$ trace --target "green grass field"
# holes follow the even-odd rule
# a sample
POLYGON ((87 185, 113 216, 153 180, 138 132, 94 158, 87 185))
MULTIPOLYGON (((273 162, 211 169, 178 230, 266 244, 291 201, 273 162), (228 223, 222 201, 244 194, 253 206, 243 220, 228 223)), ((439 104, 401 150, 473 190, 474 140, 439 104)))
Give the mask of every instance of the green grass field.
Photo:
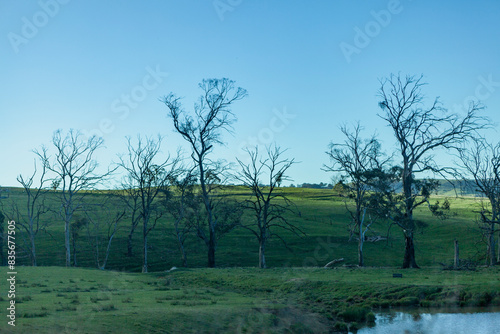
MULTIPOLYGON (((345 258, 344 264, 357 264, 357 241, 348 242, 349 236, 347 225, 349 217, 342 198, 334 195, 331 190, 294 188, 285 188, 289 195, 297 206, 301 216, 291 216, 290 219, 305 232, 306 236, 299 237, 287 231, 283 231, 279 234, 287 241, 287 247, 277 238, 270 240, 266 252, 268 267, 298 266, 315 267, 324 265, 333 259, 345 258)), ((417 232, 415 239, 417 263, 422 266, 433 266, 439 263, 449 263, 453 257, 453 242, 455 238, 459 240, 461 257, 479 259, 484 253, 484 245, 478 243, 480 236, 475 221, 476 217, 472 211, 477 205, 478 199, 470 198, 451 198, 451 218, 441 220, 432 216, 426 208, 418 209, 414 217, 427 223, 427 227, 417 232)), ((216 263, 217 267, 258 266, 258 242, 248 230, 236 229, 221 239, 217 248, 216 263)), ((159 271, 181 266, 182 262, 174 235, 171 217, 166 217, 161 219, 149 236, 149 262, 151 271, 159 271)), ((50 222, 49 233, 40 232, 37 236, 37 256, 38 264, 44 266, 53 266, 64 265, 64 225, 58 216, 48 215, 43 218, 50 222)), ((134 235, 134 248, 135 256, 131 258, 125 256, 129 221, 123 220, 120 228, 112 243, 107 269, 140 272, 142 263, 141 250, 142 238, 139 226, 134 235)), ((389 240, 365 244, 365 265, 370 266, 398 266, 402 265, 403 249, 402 231, 395 227, 391 227, 389 240)), ((206 246, 194 236, 190 236, 187 241, 188 266, 193 267, 205 267, 207 262, 206 246)), ((96 267, 93 252, 84 229, 78 242, 78 267, 96 267)), ((386 235, 388 231, 387 222, 381 222, 372 227, 376 235, 386 235)), ((237 186, 230 190, 230 195, 243 200, 249 194, 237 186)), ((9 200, 21 202, 22 195, 19 189, 13 189, 9 200)), ((19 264, 30 264, 27 254, 20 253, 17 260, 19 264)), ((104 194, 94 194, 89 197, 91 202, 100 203, 104 194)), ((4 199, 4 210, 8 208, 4 199)), ((249 215, 244 219, 252 219, 249 215)))
MULTIPOLYGON (((475 272, 463 271, 444 271, 437 269, 405 270, 401 279, 391 277, 397 270, 389 268, 371 268, 359 269, 281 268, 262 270, 254 268, 204 269, 183 269, 170 272, 141 274, 89 269, 50 267, 23 267, 18 270, 16 292, 16 328, 11 328, 5 319, 0 323, 1 333, 325 333, 332 329, 345 330, 348 324, 352 329, 371 319, 372 312, 390 307, 417 307, 452 308, 474 306, 500 305, 500 268, 486 268, 475 272)), ((0 307, 5 311, 8 301, 2 296, 0 307)))
MULTIPOLYGON (((475 223, 475 211, 480 202, 475 198, 450 198, 451 208, 450 218, 443 220, 434 217, 424 208, 417 210, 415 217, 428 225, 416 234, 416 255, 420 270, 401 270, 403 243, 402 232, 393 226, 387 241, 365 244, 365 268, 348 267, 357 263, 357 242, 348 242, 348 217, 343 200, 329 190, 286 188, 289 196, 297 205, 300 214, 289 218, 308 235, 299 237, 286 231, 280 234, 287 242, 288 249, 277 239, 272 239, 267 247, 267 261, 270 269, 258 270, 258 243, 247 230, 237 229, 222 238, 217 248, 215 269, 206 269, 206 247, 194 237, 188 238, 187 247, 189 268, 168 271, 172 266, 180 267, 182 262, 174 238, 171 218, 165 217, 150 234, 150 274, 141 274, 141 237, 139 228, 134 237, 136 257, 126 257, 127 220, 113 241, 107 271, 96 270, 92 251, 84 232, 78 244, 78 268, 64 268, 64 252, 63 223, 53 216, 46 216, 50 220, 49 233, 40 233, 37 237, 38 268, 28 267, 29 259, 22 251, 18 253, 16 291, 16 328, 9 327, 5 318, 0 324, 1 333, 321 333, 331 331, 344 332, 370 323, 373 319, 373 312, 390 307, 423 308, 500 307, 500 267, 480 268, 475 271, 443 271, 440 263, 451 264, 453 257, 454 238, 459 240, 461 259, 480 261, 486 247, 479 242, 480 233, 475 223), (327 262, 340 258, 346 259, 335 269, 322 269, 327 262), (404 278, 393 278, 392 273, 402 273, 404 278)), ((241 187, 229 188, 230 195, 241 200, 249 195, 241 187)), ((374 234, 387 235, 387 222, 381 222, 374 227, 374 234)), ((10 191, 10 199, 21 203, 22 195, 17 188, 10 191)), ((1 291, 0 306, 4 311, 8 305, 7 291, 1 291)), ((104 195, 98 192, 89 196, 91 202, 99 203, 104 195)), ((18 235, 19 250, 23 239, 18 235)))

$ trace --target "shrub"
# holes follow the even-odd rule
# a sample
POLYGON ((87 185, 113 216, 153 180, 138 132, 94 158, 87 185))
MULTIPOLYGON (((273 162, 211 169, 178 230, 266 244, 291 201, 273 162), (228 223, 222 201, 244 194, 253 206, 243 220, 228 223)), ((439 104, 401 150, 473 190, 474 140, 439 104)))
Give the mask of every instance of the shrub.
POLYGON ((345 310, 339 313, 339 317, 341 317, 344 321, 349 322, 366 322, 368 314, 371 313, 370 309, 365 307, 350 307, 345 310))

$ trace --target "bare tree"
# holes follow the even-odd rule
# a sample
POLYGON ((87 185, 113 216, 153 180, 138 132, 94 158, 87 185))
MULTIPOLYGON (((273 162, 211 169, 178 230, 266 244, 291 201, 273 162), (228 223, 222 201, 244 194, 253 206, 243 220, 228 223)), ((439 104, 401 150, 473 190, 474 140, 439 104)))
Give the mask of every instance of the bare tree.
POLYGON ((28 237, 27 248, 30 258, 32 266, 37 266, 36 253, 36 247, 35 238, 39 231, 43 231, 48 225, 48 220, 41 220, 42 216, 50 210, 45 203, 45 196, 48 190, 44 187, 48 181, 46 177, 46 166, 42 163, 42 169, 38 176, 38 187, 33 186, 37 175, 37 171, 36 160, 35 162, 33 174, 29 177, 26 178, 21 175, 17 176, 17 180, 22 186, 26 197, 25 206, 25 210, 21 210, 15 202, 13 208, 14 209, 17 223, 22 229, 24 229, 28 237))
POLYGON ((427 202, 427 198, 421 198, 422 192, 428 192, 429 188, 424 187, 426 183, 419 183, 415 174, 426 172, 442 172, 446 169, 437 167, 433 159, 432 152, 439 148, 450 149, 455 147, 459 143, 472 135, 478 130, 485 127, 485 119, 477 115, 482 108, 477 104, 472 102, 464 118, 454 114, 447 114, 445 109, 441 105, 437 97, 430 106, 424 106, 424 96, 421 90, 423 84, 422 77, 393 75, 380 82, 381 86, 379 93, 380 100, 379 105, 384 112, 380 117, 388 122, 393 131, 398 144, 402 168, 401 177, 403 192, 401 214, 393 215, 394 223, 402 229, 405 237, 405 248, 403 264, 403 268, 418 268, 415 257, 414 232, 416 228, 413 213, 415 208, 427 202))
POLYGON ((351 234, 357 235, 358 241, 358 266, 364 266, 364 259, 363 246, 366 239, 366 233, 370 230, 371 226, 375 221, 380 211, 377 198, 380 198, 378 191, 381 190, 380 183, 383 178, 384 168, 389 159, 383 160, 383 155, 380 149, 380 144, 374 136, 366 140, 361 139, 362 126, 358 123, 351 132, 345 125, 341 127, 341 131, 344 135, 345 139, 343 143, 330 143, 330 150, 326 152, 330 159, 332 164, 328 166, 324 165, 324 170, 329 172, 340 173, 344 190, 347 194, 346 199, 346 207, 351 216, 352 222, 351 234), (349 200, 354 200, 354 210, 348 204, 349 200))
POLYGON ((139 201, 140 197, 140 193, 139 189, 133 186, 135 182, 132 175, 126 175, 122 184, 122 192, 120 195, 120 197, 125 204, 128 209, 128 216, 130 220, 130 228, 128 233, 127 242, 127 257, 134 257, 133 248, 133 235, 137 226, 138 226, 141 217, 139 213, 141 202, 139 201))
POLYGON ((94 250, 95 262, 98 269, 103 270, 106 268, 110 253, 113 239, 120 228, 120 222, 126 215, 126 211, 116 200, 116 196, 108 194, 102 194, 106 197, 98 204, 93 206, 93 210, 89 209, 85 211, 87 222, 87 235, 92 249, 94 250), (104 244, 105 250, 101 253, 101 244, 104 244), (102 230, 105 230, 105 236, 102 235, 102 230))
POLYGON ((83 208, 85 198, 88 194, 90 190, 96 189, 97 186, 103 182, 112 174, 113 170, 109 170, 102 174, 97 174, 98 164, 94 157, 97 150, 103 147, 103 139, 99 137, 94 136, 84 140, 83 135, 78 131, 72 129, 63 137, 61 130, 54 131, 52 142, 55 149, 54 158, 50 157, 46 148, 44 148, 40 151, 35 151, 42 161, 45 169, 55 174, 52 184, 55 189, 59 188, 58 196, 61 204, 59 213, 63 220, 65 225, 65 236, 66 266, 71 266, 71 231, 70 223, 75 212, 83 208))
POLYGON ((198 235, 206 242, 208 250, 208 267, 215 267, 215 254, 217 239, 217 231, 228 231, 222 227, 223 221, 217 220, 214 197, 209 184, 216 184, 221 170, 215 167, 209 156, 214 146, 223 144, 221 134, 225 131, 231 131, 232 125, 236 119, 230 108, 233 103, 247 96, 247 91, 239 87, 235 88, 234 81, 224 78, 222 79, 204 79, 199 86, 204 92, 194 107, 195 118, 186 114, 180 102, 180 98, 171 93, 162 100, 169 110, 169 114, 173 121, 175 129, 189 144, 191 149, 191 157, 198 172, 198 176, 201 189, 201 196, 205 209, 208 236, 202 234, 198 235))
POLYGON ((252 212, 254 219, 251 223, 241 225, 255 235, 259 243, 259 268, 267 268, 265 253, 267 241, 273 236, 277 237, 286 244, 285 240, 275 231, 281 229, 287 230, 299 235, 304 233, 301 229, 293 224, 287 216, 287 214, 296 213, 295 207, 283 191, 279 188, 282 182, 290 180, 285 174, 290 167, 295 164, 295 159, 283 159, 282 156, 285 151, 276 146, 267 148, 267 156, 263 158, 259 156, 257 146, 254 151, 246 149, 251 161, 246 163, 238 159, 237 160, 242 170, 235 177, 240 181, 251 191, 251 198, 244 201, 243 204, 246 209, 252 212), (262 183, 262 178, 266 179, 265 183, 262 183))
POLYGON ((126 175, 122 186, 128 193, 135 192, 137 193, 130 198, 133 202, 135 197, 138 203, 137 216, 142 222, 143 252, 143 263, 142 272, 148 272, 148 235, 155 226, 158 220, 163 216, 164 212, 157 200, 164 189, 169 186, 169 181, 176 176, 178 172, 177 168, 179 160, 178 156, 172 159, 170 155, 156 163, 160 152, 162 137, 158 135, 157 139, 149 138, 143 139, 139 135, 135 146, 128 137, 127 139, 128 153, 120 158, 119 166, 125 171, 126 175))
POLYGON ((488 206, 483 203, 480 212, 480 228, 486 240, 487 246, 486 259, 487 265, 495 265, 497 262, 495 249, 496 247, 495 234, 499 232, 500 222, 500 143, 493 145, 489 143, 484 139, 479 137, 468 140, 469 144, 459 149, 458 154, 463 170, 461 174, 465 185, 469 184, 472 178, 475 190, 488 200, 488 206))

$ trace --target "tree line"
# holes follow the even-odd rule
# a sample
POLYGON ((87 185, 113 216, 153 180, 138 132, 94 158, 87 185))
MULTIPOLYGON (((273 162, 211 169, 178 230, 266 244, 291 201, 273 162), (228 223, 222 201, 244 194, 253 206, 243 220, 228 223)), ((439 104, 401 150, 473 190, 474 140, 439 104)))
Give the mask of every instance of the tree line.
MULTIPOLYGON (((218 240, 236 228, 248 229, 259 244, 259 267, 266 268, 265 250, 270 238, 275 237, 285 242, 278 231, 285 230, 304 236, 304 231, 289 219, 299 211, 283 190, 283 181, 290 181, 287 171, 296 163, 295 159, 286 157, 287 151, 275 145, 260 153, 257 147, 246 150, 248 161, 237 159, 237 172, 227 162, 213 158, 213 148, 223 144, 222 134, 232 131, 236 118, 232 110, 234 104, 247 96, 246 90, 236 86, 234 81, 224 78, 204 80, 198 85, 202 92, 191 114, 186 112, 179 97, 171 92, 161 100, 177 134, 188 143, 190 157, 184 160, 181 153, 162 155, 163 136, 127 138, 127 152, 119 156, 119 162, 103 172, 97 173, 96 152, 103 147, 103 139, 98 137, 84 138, 80 132, 71 130, 64 134, 60 129, 53 134, 51 145, 34 151, 36 157, 33 175, 17 177, 25 195, 22 203, 12 202, 9 206, 3 205, 3 211, 9 220, 14 218, 27 237, 25 244, 32 265, 36 266, 36 235, 48 228, 47 214, 56 215, 64 227, 65 266, 77 266, 77 240, 85 229, 91 242, 97 268, 105 269, 113 239, 120 228, 128 221, 127 256, 134 256, 133 238, 139 231, 142 241, 142 272, 148 272, 148 237, 162 217, 169 215, 173 221, 173 231, 184 266, 188 265, 185 242, 188 235, 194 235, 206 246, 208 267, 215 267, 218 240), (105 199, 97 203, 91 200, 92 191, 108 181, 120 170, 123 176, 118 190, 109 191, 105 199), (247 188, 251 195, 241 202, 223 191, 230 178, 247 188), (57 204, 47 202, 48 194, 57 197, 57 204), (251 219, 242 219, 244 214, 250 215, 251 219)), ((418 268, 415 256, 415 233, 421 223, 412 215, 416 208, 426 205, 434 215, 444 218, 449 207, 448 202, 430 204, 429 198, 439 185, 436 175, 474 181, 476 188, 488 201, 478 213, 478 223, 487 245, 487 260, 490 265, 496 264, 500 253, 495 254, 500 212, 500 145, 487 142, 481 135, 481 131, 491 126, 489 119, 480 115, 483 106, 473 101, 464 115, 448 114, 437 97, 430 105, 425 105, 422 76, 391 75, 380 81, 379 98, 380 117, 385 120, 393 132, 398 148, 391 154, 385 154, 375 135, 364 140, 359 122, 352 129, 345 125, 340 128, 345 141, 331 144, 327 152, 330 162, 322 169, 342 177, 333 190, 343 194, 351 220, 351 237, 358 239, 358 265, 364 266, 363 246, 372 224, 380 220, 400 229, 405 239, 402 268, 418 268), (432 156, 439 149, 453 151, 461 167, 439 166, 432 156)))

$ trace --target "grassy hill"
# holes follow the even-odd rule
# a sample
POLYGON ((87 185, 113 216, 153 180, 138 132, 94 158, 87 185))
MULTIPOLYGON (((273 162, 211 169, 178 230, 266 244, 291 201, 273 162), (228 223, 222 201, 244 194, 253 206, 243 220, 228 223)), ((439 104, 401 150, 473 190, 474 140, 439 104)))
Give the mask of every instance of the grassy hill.
MULTIPOLYGON (((6 321, 0 322, 0 332, 5 333, 214 333, 291 333, 344 332, 373 322, 373 311, 394 307, 417 307, 450 308, 500 306, 500 268, 479 268, 475 271, 443 271, 438 263, 452 263, 454 239, 459 239, 461 259, 479 259, 486 247, 478 242, 480 237, 474 212, 481 200, 475 197, 449 198, 451 205, 450 217, 444 220, 433 217, 425 207, 415 211, 415 217, 427 225, 416 234, 416 254, 421 270, 400 270, 403 253, 402 231, 382 221, 372 229, 373 235, 389 235, 389 240, 365 244, 365 262, 368 268, 340 267, 333 269, 320 268, 333 259, 343 258, 346 265, 357 264, 357 245, 355 241, 349 242, 348 216, 343 198, 326 189, 284 188, 287 194, 296 204, 300 213, 289 218, 307 234, 301 237, 286 231, 281 234, 288 246, 273 238, 267 248, 267 261, 271 269, 258 270, 258 245, 254 236, 244 229, 236 229, 219 241, 215 269, 206 269, 206 247, 192 235, 187 243, 189 268, 168 271, 173 266, 180 267, 182 262, 174 237, 171 217, 164 216, 150 235, 150 274, 139 274, 142 264, 140 232, 134 235, 135 257, 126 257, 128 221, 124 222, 113 242, 107 271, 95 270, 94 252, 85 233, 79 237, 77 258, 80 268, 64 268, 64 225, 56 215, 44 216, 50 224, 46 233, 41 232, 37 237, 38 268, 30 267, 27 255, 21 249, 23 234, 17 234, 18 248, 16 286, 16 328, 9 327, 6 321), (393 278, 392 273, 403 273, 403 278, 393 278)), ((20 189, 11 189, 7 200, 3 199, 4 211, 8 211, 8 201, 22 203, 23 194, 20 189)), ((227 192, 237 200, 244 200, 250 194, 241 187, 228 187, 227 192)), ((89 193, 89 203, 99 204, 109 192, 89 193)), ((6 310, 9 300, 4 294, 0 298, 0 308, 6 310)), ((55 192, 48 199, 56 209, 55 192)), ((116 201, 110 210, 119 210, 121 204, 116 201)), ((433 200, 444 200, 440 194, 433 200)))
MULTIPOLYGON (((347 227, 349 219, 345 206, 344 199, 338 196, 330 189, 284 188, 288 195, 296 204, 300 214, 289 218, 307 234, 301 238, 287 231, 279 231, 287 243, 286 247, 278 238, 271 239, 267 247, 267 262, 269 267, 313 267, 322 266, 333 259, 344 258, 346 264, 357 264, 357 245, 355 240, 349 242, 349 233, 347 227)), ((425 222, 427 226, 417 232, 416 239, 416 253, 418 264, 425 266, 431 266, 451 261, 453 254, 453 242, 455 238, 459 240, 462 258, 477 258, 478 252, 483 250, 483 245, 478 244, 480 236, 475 221, 474 209, 481 199, 470 197, 464 198, 451 198, 451 214, 448 219, 442 220, 432 216, 425 207, 414 212, 416 218, 425 222)), ((246 267, 258 265, 258 244, 255 238, 248 230, 236 229, 219 241, 216 256, 216 266, 221 267, 246 267)), ((149 261, 151 271, 162 271, 182 264, 180 256, 173 232, 172 217, 164 216, 149 236, 149 261)), ((387 222, 381 222, 373 227, 373 235, 389 235, 389 240, 365 244, 366 266, 398 266, 402 264, 403 250, 402 232, 396 227, 389 228, 387 222)), ((41 232, 37 235, 38 264, 42 266, 53 266, 64 265, 64 225, 60 218, 53 214, 48 214, 43 217, 49 223, 47 233, 41 232)), ((135 257, 126 257, 126 244, 129 227, 129 220, 123 220, 119 230, 112 243, 108 269, 136 272, 141 270, 141 240, 140 227, 135 231, 134 244, 135 257)), ((206 246, 193 235, 188 238, 187 243, 188 266, 193 267, 206 267, 206 246)), ((82 230, 77 245, 77 255, 78 265, 82 267, 95 267, 94 251, 89 242, 87 232, 82 230)), ((9 199, 3 199, 4 213, 9 211, 9 200, 22 204, 23 195, 20 189, 10 189, 9 199)), ((243 200, 250 194, 241 187, 229 187, 227 191, 236 199, 243 200)), ((97 192, 90 195, 88 199, 92 203, 102 202, 106 192, 97 192)), ((29 265, 27 254, 21 251, 18 255, 17 263, 29 265)), ((20 252, 23 239, 18 237, 18 249, 20 252)), ((51 194, 54 208, 57 208, 54 199, 55 194, 51 194)), ((248 215, 243 218, 248 221, 252 217, 248 215)), ((443 199, 441 194, 434 199, 443 199)), ((121 206, 120 202, 116 202, 116 207, 121 206)))

